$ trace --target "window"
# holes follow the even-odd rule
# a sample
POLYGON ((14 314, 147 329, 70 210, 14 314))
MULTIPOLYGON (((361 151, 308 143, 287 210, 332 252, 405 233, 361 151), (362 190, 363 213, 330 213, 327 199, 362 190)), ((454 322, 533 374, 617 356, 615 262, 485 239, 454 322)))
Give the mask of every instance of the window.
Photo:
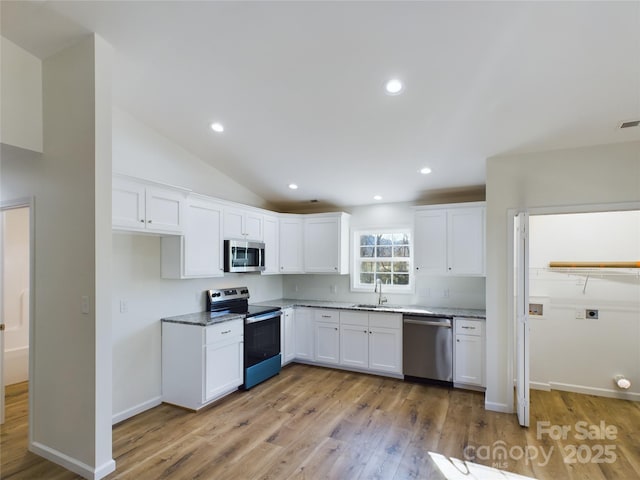
POLYGON ((397 229, 393 230, 371 230, 354 232, 354 248, 353 252, 354 266, 352 276, 352 290, 358 290, 373 291, 377 278, 385 287, 385 291, 408 292, 413 291, 412 276, 413 251, 411 241, 411 232, 407 229, 397 229))

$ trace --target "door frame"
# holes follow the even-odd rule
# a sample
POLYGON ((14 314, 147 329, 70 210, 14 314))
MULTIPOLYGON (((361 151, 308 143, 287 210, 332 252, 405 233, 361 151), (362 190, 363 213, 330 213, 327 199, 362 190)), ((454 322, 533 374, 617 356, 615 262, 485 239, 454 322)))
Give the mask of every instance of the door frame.
MULTIPOLYGON (((29 327, 29 350, 28 354, 29 362, 28 371, 29 379, 28 410, 29 414, 28 427, 28 445, 31 445, 33 436, 33 420, 34 391, 32 387, 34 376, 34 352, 35 338, 34 333, 35 303, 35 199, 32 197, 23 197, 21 198, 13 199, 0 202, 0 211, 3 211, 21 208, 29 208, 29 214, 29 327)), ((0 423, 4 423, 5 417, 5 391, 4 376, 2 371, 0 371, 0 393, 2 398, 0 400, 0 423)), ((2 297, 4 291, 2 287, 2 283, 4 274, 3 255, 0 255, 0 270, 2 277, 0 280, 0 297, 2 297)), ((4 334, 2 334, 2 339, 0 343, 0 356, 2 356, 2 361, 0 361, 0 369, 4 369, 4 334)))
POLYGON ((517 318, 512 318, 515 310, 514 273, 515 238, 514 233, 515 217, 519 212, 527 211, 529 216, 542 215, 611 212, 620 211, 640 210, 640 201, 624 202, 611 203, 549 206, 543 207, 511 208, 507 210, 507 277, 507 310, 508 314, 507 327, 508 349, 507 373, 507 404, 509 413, 516 413, 514 407, 515 370, 516 326, 517 318))

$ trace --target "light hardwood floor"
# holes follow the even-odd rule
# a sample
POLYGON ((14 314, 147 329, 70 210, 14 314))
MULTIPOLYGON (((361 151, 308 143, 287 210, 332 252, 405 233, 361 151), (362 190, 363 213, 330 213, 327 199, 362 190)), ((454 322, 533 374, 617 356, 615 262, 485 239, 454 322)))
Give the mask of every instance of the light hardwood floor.
MULTIPOLYGON (((472 460, 478 464, 540 479, 640 479, 640 403, 561 392, 532 392, 532 427, 525 429, 518 426, 515 416, 485 411, 483 393, 409 383, 398 380, 296 364, 284 368, 280 375, 246 392, 235 392, 200 413, 193 413, 164 404, 113 427, 113 452, 118 468, 108 479, 385 479, 470 478, 460 474, 468 468, 450 458, 472 460), (617 428, 616 439, 577 440, 582 424, 599 426, 602 421, 617 428), (537 421, 548 421, 551 435, 562 426, 568 426, 567 438, 556 440, 549 434, 538 435, 537 421), (501 452, 501 446, 508 450, 505 459, 491 458, 501 452), (596 463, 609 459, 612 463, 596 463)), ((2 426, 0 478, 63 480, 79 477, 26 451, 27 421, 27 384, 7 387, 7 422, 2 426)), ((505 478, 496 470, 489 478, 505 478)))

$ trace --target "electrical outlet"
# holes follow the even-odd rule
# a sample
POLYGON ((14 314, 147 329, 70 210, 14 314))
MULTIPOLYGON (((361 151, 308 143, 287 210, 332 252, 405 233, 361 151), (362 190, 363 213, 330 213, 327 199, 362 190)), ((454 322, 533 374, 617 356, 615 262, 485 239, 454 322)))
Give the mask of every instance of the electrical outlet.
POLYGON ((583 310, 575 310, 575 319, 585 319, 585 311, 583 310))
POLYGON ((443 290, 443 298, 449 298, 450 294, 449 290, 448 288, 443 290))
POLYGON ((599 317, 599 311, 596 309, 589 309, 585 310, 585 317, 588 319, 598 319, 599 317))
POLYGON ((123 314, 128 312, 128 302, 125 300, 120 300, 120 313, 122 313, 123 314))
POLYGON ((82 314, 89 314, 90 312, 89 297, 87 296, 82 296, 81 299, 81 310, 82 314))
POLYGON ((330 293, 335 294, 337 293, 337 285, 330 285, 330 293))

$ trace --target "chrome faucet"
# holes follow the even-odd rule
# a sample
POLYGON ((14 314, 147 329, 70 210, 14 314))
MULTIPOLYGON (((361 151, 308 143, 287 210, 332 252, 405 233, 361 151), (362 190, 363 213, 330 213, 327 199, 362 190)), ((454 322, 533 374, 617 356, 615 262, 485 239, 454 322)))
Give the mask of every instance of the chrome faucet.
POLYGON ((387 302, 387 298, 382 296, 382 283, 380 278, 376 278, 375 284, 374 293, 378 293, 378 305, 382 305, 382 304, 387 302))

